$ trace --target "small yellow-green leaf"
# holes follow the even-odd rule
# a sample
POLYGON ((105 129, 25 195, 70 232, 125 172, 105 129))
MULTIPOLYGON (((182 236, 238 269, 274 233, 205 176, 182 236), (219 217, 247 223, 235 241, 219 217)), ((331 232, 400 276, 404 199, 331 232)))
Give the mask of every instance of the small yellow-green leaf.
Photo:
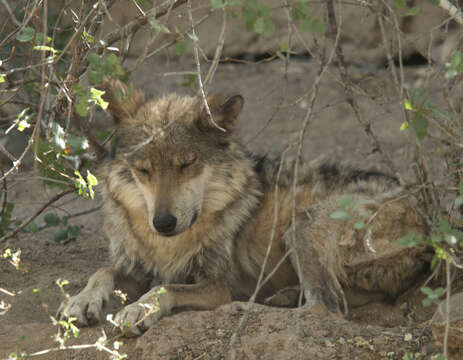
POLYGON ((18 124, 18 131, 22 132, 23 131, 27 128, 29 128, 31 125, 25 120, 20 120, 18 124))
POLYGON ((409 126, 409 125, 408 121, 406 121, 401 125, 400 130, 402 131, 406 130, 409 126))
POLYGON ((98 183, 98 181, 96 177, 92 174, 91 173, 88 169, 87 172, 87 180, 88 184, 92 186, 96 186, 98 183))
POLYGON ((409 100, 407 99, 404 100, 404 105, 406 110, 413 110, 413 108, 409 100))

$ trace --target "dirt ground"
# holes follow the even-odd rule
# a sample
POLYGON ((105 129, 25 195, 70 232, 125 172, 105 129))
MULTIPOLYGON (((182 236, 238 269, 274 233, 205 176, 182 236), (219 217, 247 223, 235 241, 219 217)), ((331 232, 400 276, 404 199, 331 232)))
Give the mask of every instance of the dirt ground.
MULTIPOLYGON (((246 326, 240 333, 233 348, 238 359, 402 359, 407 352, 417 359, 428 359, 442 351, 433 340, 431 319, 436 307, 422 307, 420 289, 413 289, 392 304, 372 304, 353 310, 347 318, 322 317, 303 309, 281 309, 256 305, 251 308, 246 326)), ((0 299, 11 305, 10 309, 0 317, 0 360, 15 352, 34 352, 57 347, 53 337, 57 330, 50 320, 64 297, 55 283, 57 279, 70 280, 66 290, 73 295, 84 286, 88 278, 97 268, 108 263, 107 243, 102 230, 102 210, 71 219, 70 223, 79 226, 82 232, 76 240, 64 245, 53 242, 54 228, 48 228, 35 234, 21 233, 6 244, 12 249, 22 249, 21 264, 18 271, 6 261, 0 261, 0 291, 0 299)), ((227 62, 219 66, 211 91, 242 94, 246 100, 238 129, 238 135, 251 150, 260 153, 278 153, 296 141, 308 105, 311 87, 318 69, 318 63, 306 56, 293 58, 286 72, 281 59, 256 65, 227 62)), ((233 303, 213 311, 185 312, 164 319, 138 339, 122 339, 121 353, 127 353, 129 359, 184 359, 195 360, 224 359, 230 351, 230 342, 245 311, 245 304, 233 303)), ((313 117, 308 126, 302 154, 307 161, 320 157, 335 158, 365 168, 373 167, 390 172, 379 154, 375 152, 349 107, 336 67, 332 66, 322 81, 313 117)), ((356 81, 356 94, 363 116, 372 122, 372 129, 378 136, 381 146, 405 179, 412 179, 411 131, 400 131, 403 105, 397 99, 389 71, 380 60, 373 65, 362 65, 361 61, 351 61, 348 70, 356 81)), ((183 87, 185 76, 166 76, 160 74, 195 70, 192 57, 168 58, 162 59, 148 59, 133 72, 131 80, 154 97, 173 91, 193 94, 195 89, 183 87)), ((9 183, 8 199, 16 204, 14 216, 23 220, 54 194, 45 188, 34 170, 28 169, 17 174, 9 183)), ((441 76, 425 76, 443 65, 438 63, 431 69, 426 65, 407 66, 404 71, 405 87, 409 92, 423 87, 436 102, 441 102, 441 76)), ((94 201, 81 199, 74 195, 68 195, 45 212, 54 212, 61 216, 93 208, 101 202, 98 193, 94 201)), ((43 353, 41 359, 107 359, 109 354, 92 348, 43 353)), ((81 329, 77 339, 71 339, 68 344, 91 344, 104 334, 114 337, 109 324, 81 329)), ((428 147, 426 140, 422 146, 430 157, 431 173, 439 180, 443 164, 438 149, 428 147)), ((111 121, 106 118, 98 127, 111 127, 111 121)), ((455 282, 455 292, 463 290, 463 282, 455 282)), ((129 59, 126 65, 133 66, 133 60, 129 59)))

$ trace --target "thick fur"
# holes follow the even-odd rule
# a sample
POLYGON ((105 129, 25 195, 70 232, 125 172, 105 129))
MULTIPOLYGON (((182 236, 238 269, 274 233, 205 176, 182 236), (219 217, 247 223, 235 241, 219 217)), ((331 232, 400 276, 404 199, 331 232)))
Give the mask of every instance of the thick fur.
POLYGON ((182 309, 211 309, 233 300, 247 300, 254 293, 269 245, 270 249, 264 271, 265 282, 257 294, 257 301, 279 306, 296 306, 301 290, 307 307, 337 311, 373 300, 394 298, 412 285, 426 267, 425 247, 401 248, 396 241, 410 230, 423 234, 424 227, 409 198, 401 192, 394 178, 376 171, 362 171, 332 164, 299 164, 299 178, 293 187, 294 163, 251 156, 233 136, 233 129, 243 105, 242 97, 213 96, 208 98, 212 120, 198 99, 173 95, 146 102, 141 90, 131 90, 121 82, 107 79, 102 86, 118 127, 116 153, 104 165, 100 175, 104 188, 105 231, 109 239, 113 267, 101 269, 92 276, 83 291, 62 304, 61 311, 85 324, 101 320, 102 306, 122 280, 139 283, 141 289, 151 289, 136 302, 122 309, 115 318, 117 322, 137 324, 129 329, 132 334, 138 334, 163 316, 182 309), (342 194, 349 195, 353 204, 349 220, 335 220, 330 215, 339 209, 339 199, 342 194), (157 304, 158 299, 160 309, 146 317, 143 304, 157 304), (354 226, 361 218, 367 226, 357 231, 354 226), (167 291, 159 295, 159 286, 167 291))

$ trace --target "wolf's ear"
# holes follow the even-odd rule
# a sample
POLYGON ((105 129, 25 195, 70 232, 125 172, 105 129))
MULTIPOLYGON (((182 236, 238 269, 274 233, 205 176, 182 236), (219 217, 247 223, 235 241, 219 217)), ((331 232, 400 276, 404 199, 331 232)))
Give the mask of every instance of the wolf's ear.
POLYGON ((109 113, 114 117, 116 123, 130 123, 141 105, 143 105, 145 101, 145 95, 141 90, 130 87, 119 80, 105 77, 102 82, 98 87, 106 92, 105 93, 102 98, 109 103, 108 108, 109 113))
MULTIPOLYGON (((222 95, 212 95, 206 98, 214 121, 218 126, 226 131, 225 136, 234 129, 238 116, 243 108, 244 100, 241 95, 226 96, 222 95)), ((213 130, 219 130, 215 124, 213 124, 204 106, 202 108, 197 124, 200 129, 204 131, 213 130)))

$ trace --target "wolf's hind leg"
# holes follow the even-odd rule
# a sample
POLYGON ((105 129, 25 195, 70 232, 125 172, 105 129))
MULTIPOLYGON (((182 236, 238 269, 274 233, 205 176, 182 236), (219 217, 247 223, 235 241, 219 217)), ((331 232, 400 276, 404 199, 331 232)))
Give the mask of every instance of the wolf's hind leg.
POLYGON ((296 219, 296 232, 294 236, 290 227, 283 236, 282 239, 286 247, 290 252, 289 257, 294 269, 298 275, 305 302, 303 306, 310 307, 314 312, 323 313, 331 312, 336 313, 340 311, 337 293, 333 286, 333 282, 323 265, 321 264, 320 259, 309 236, 310 227, 312 225, 306 214, 299 214, 296 219))
POLYGON ((298 285, 294 286, 291 286, 281 289, 271 296, 266 298, 264 302, 266 305, 278 307, 298 307, 301 289, 302 288, 298 285))
POLYGON ((116 270, 112 268, 106 267, 98 270, 90 277, 86 286, 80 293, 62 302, 62 303, 57 313, 69 318, 74 316, 80 325, 91 325, 100 321, 102 321, 102 311, 103 307, 108 300, 115 288, 116 270))

